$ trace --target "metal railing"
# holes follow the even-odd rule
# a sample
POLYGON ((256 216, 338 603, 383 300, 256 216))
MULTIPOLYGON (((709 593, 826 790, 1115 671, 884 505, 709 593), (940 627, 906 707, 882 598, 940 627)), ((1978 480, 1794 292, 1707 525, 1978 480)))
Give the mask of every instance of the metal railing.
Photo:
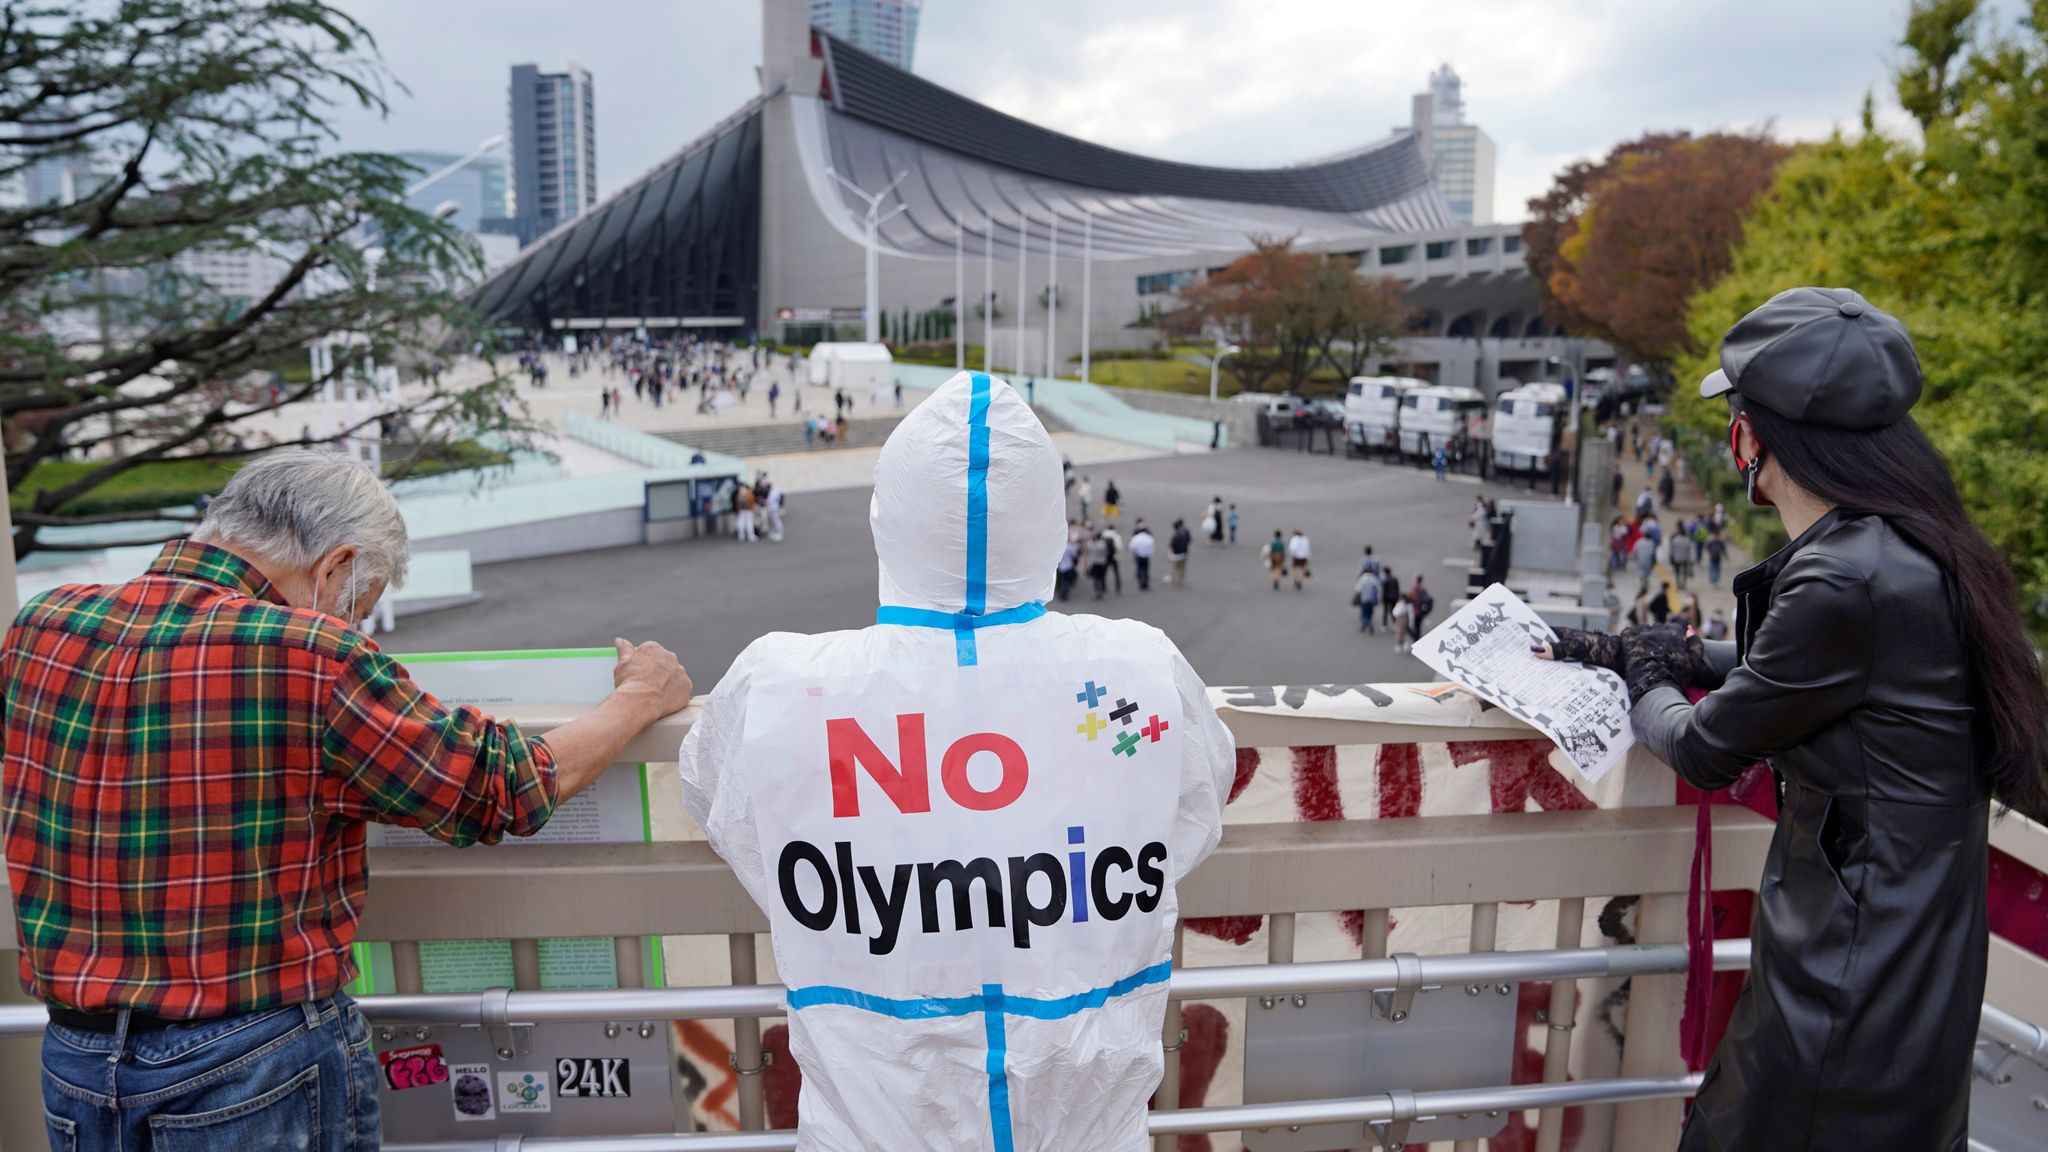
MULTIPOLYGON (((1158 1099, 1179 1102, 1181 1005, 1190 1001, 1516 980, 1551 981, 1546 1019, 1575 1020, 1579 980, 1632 976, 1617 1077, 1568 1083, 1573 1034, 1569 1026, 1544 1029, 1542 1083, 1441 1092, 1391 1092, 1348 1099, 1164 1109, 1150 1116, 1160 1149, 1178 1134, 1337 1121, 1380 1127, 1360 1144, 1391 1143, 1404 1122, 1449 1112, 1538 1110, 1537 1149, 1558 1149, 1566 1107, 1615 1104, 1613 1148, 1667 1147, 1676 1136, 1682 1099, 1697 1087, 1678 1059, 1676 1038, 1684 962, 1683 915, 1694 815, 1671 805, 1671 773, 1638 748, 1613 793, 1632 807, 1227 826, 1222 846, 1177 889, 1183 917, 1260 916, 1268 964, 1181 968, 1178 944, 1164 1028, 1165 1068, 1158 1099), (1390 910, 1448 905, 1469 907, 1469 953, 1388 957, 1390 910), (1361 908, 1358 959, 1295 963, 1296 916, 1361 908), (1587 898, 1639 896, 1635 947, 1579 948, 1587 898), (1556 948, 1496 952, 1503 903, 1556 902, 1556 948)), ((501 850, 373 849, 362 939, 391 941, 397 994, 360 999, 370 1018, 504 1030, 554 1020, 732 1020, 734 1068, 760 1069, 762 1020, 783 1014, 782 989, 755 983, 756 940, 768 922, 721 860, 701 841, 525 847, 515 849, 522 898, 502 899, 506 859, 501 850), (516 987, 460 996, 422 994, 418 940, 511 939, 516 987), (729 986, 646 989, 641 944, 648 937, 727 937, 729 986), (613 937, 620 988, 573 992, 538 988, 539 937, 613 937)), ((1397 703, 1359 719, 1356 708, 1320 705, 1332 690, 1219 689, 1212 696, 1242 748, 1528 741, 1533 734, 1502 713, 1447 705, 1419 685, 1360 690, 1397 703)), ((503 1137, 515 1148, 586 1148, 594 1152, 757 1152, 794 1148, 792 1132, 767 1132, 761 1075, 739 1076, 735 1104, 741 1132, 564 1139, 503 1137)), ((1994 937, 1985 1031, 2017 1054, 2042 1061, 2048 1038, 2031 1020, 2048 1020, 2048 963, 1994 937)), ((1754 887, 1774 825, 1740 808, 1719 808, 1714 826, 1717 889, 1754 887)), ((1994 842, 2031 867, 2048 872, 2048 832, 2011 817, 1994 826, 1994 842)), ((667 762, 694 717, 693 710, 665 720, 634 741, 624 758, 667 762)), ((39 1005, 0 1005, 0 1037, 39 1031, 45 1016, 39 1005)), ((573 715, 567 708, 507 709, 528 731, 543 732, 573 715)), ((1745 967, 1747 941, 1719 942, 1716 967, 1745 967)), ((9 902, 0 889, 0 948, 13 941, 9 902)), ((495 1141, 431 1145, 439 1151, 508 1147, 495 1141)), ((0 1064, 0 1077, 33 1076, 33 1069, 0 1064)))

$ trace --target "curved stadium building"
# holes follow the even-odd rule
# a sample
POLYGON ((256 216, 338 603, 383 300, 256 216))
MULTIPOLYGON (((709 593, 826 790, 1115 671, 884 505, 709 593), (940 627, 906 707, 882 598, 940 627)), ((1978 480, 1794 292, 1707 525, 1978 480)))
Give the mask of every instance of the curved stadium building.
MULTIPOLYGON (((1418 330, 1382 368, 1490 388, 1503 379, 1542 377, 1546 360, 1563 352, 1522 263, 1518 225, 1453 226, 1430 170, 1428 97, 1419 97, 1413 127, 1339 156, 1283 168, 1242 169, 1178 163, 1110 149, 1045 129, 948 91, 810 27, 802 0, 765 3, 763 93, 639 180, 538 240, 481 286, 481 305, 501 325, 539 331, 694 328, 796 342, 860 336, 865 296, 866 202, 844 185, 886 196, 878 229, 880 310, 892 317, 952 309, 963 291, 968 343, 990 343, 997 368, 1046 373, 1048 320, 1062 375, 1081 346, 1085 235, 1088 320, 1094 349, 1131 346, 1145 339, 1140 319, 1173 303, 1174 293, 1248 250, 1254 237, 1294 237, 1298 247, 1356 256, 1362 271, 1405 280, 1418 330), (1016 333, 1020 295, 1023 307, 1021 361, 1016 333), (977 305, 986 281, 992 307, 977 305)), ((1585 351, 1589 368, 1612 356, 1598 345, 1585 351)))

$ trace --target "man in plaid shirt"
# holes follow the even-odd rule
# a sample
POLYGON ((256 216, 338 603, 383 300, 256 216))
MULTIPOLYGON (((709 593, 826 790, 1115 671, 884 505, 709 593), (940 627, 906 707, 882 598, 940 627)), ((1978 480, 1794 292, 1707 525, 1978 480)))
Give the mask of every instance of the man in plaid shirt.
POLYGON ((62 587, 23 608, 0 649, 4 758, 0 763, 0 827, 22 944, 21 981, 51 1012, 43 1050, 45 1108, 53 1148, 84 1150, 154 1147, 372 1149, 378 1145, 377 1075, 364 1020, 343 991, 365 888, 365 823, 410 825, 457 846, 537 832, 557 805, 592 782, 642 728, 688 703, 691 682, 670 651, 620 641, 615 691, 592 712, 539 740, 467 707, 445 708, 350 624, 404 576, 409 551, 397 503, 370 470, 339 455, 291 450, 241 468, 189 540, 169 544, 143 577, 122 585, 62 587))

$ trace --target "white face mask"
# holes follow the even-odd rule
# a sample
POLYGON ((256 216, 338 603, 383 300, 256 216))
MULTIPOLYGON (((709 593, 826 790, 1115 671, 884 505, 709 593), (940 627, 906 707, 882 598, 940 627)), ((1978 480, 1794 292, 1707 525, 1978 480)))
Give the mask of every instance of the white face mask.
MULTIPOLYGON (((355 562, 351 561, 349 577, 345 584, 348 601, 346 613, 335 613, 352 626, 361 619, 359 612, 360 589, 355 579, 356 571, 355 562)), ((313 600, 314 609, 318 612, 321 601, 320 580, 316 578, 313 600)))

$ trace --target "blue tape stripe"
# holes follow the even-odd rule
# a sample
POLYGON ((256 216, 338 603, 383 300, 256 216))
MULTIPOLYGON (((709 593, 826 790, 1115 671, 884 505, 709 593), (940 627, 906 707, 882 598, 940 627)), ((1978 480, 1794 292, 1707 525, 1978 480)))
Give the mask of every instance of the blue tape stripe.
POLYGON ((1000 985, 985 985, 982 995, 942 998, 892 999, 837 986, 814 986, 789 990, 785 996, 790 1011, 825 1005, 849 1006, 900 1019, 933 1019, 972 1014, 989 1010, 991 1006, 1001 1013, 1043 1020, 1056 1020, 1105 1005, 1107 1001, 1170 978, 1171 961, 1163 961, 1113 983, 1070 996, 1053 999, 1037 999, 1004 994, 1000 985), (991 1001, 989 989, 994 989, 995 999, 991 1001))
POLYGON ((984 615, 973 615, 899 606, 880 606, 876 613, 876 624, 951 630, 969 630, 1022 623, 1045 616, 1048 611, 1042 602, 1031 602, 995 613, 984 615))
POLYGON ((967 483, 968 502, 965 609, 970 615, 979 616, 986 611, 988 507, 987 477, 990 461, 990 435, 987 423, 992 391, 991 380, 985 373, 974 373, 972 379, 972 394, 969 419, 969 453, 967 483))
POLYGON ((984 1014, 985 1029, 988 1045, 986 1064, 989 1082, 989 1102, 994 1152, 1013 1152, 1014 1146, 1006 1066, 1006 1030, 1004 1010, 1005 998, 1000 984, 984 985, 983 995, 987 1005, 984 1014))
POLYGON ((1047 1000, 1018 997, 1006 997, 1003 1006, 1005 1014, 1044 1020, 1055 1020, 1078 1014, 1082 1011, 1102 1007, 1108 1000, 1128 994, 1142 987, 1165 982, 1170 978, 1171 961, 1164 961, 1109 985, 1071 996, 1047 1000))
POLYGON ((813 986, 788 991, 786 995, 787 1008, 792 1011, 828 1005, 853 1007, 898 1019, 933 1019, 972 1014, 986 1010, 986 1000, 981 996, 945 998, 893 999, 874 995, 848 988, 833 986, 813 986))

